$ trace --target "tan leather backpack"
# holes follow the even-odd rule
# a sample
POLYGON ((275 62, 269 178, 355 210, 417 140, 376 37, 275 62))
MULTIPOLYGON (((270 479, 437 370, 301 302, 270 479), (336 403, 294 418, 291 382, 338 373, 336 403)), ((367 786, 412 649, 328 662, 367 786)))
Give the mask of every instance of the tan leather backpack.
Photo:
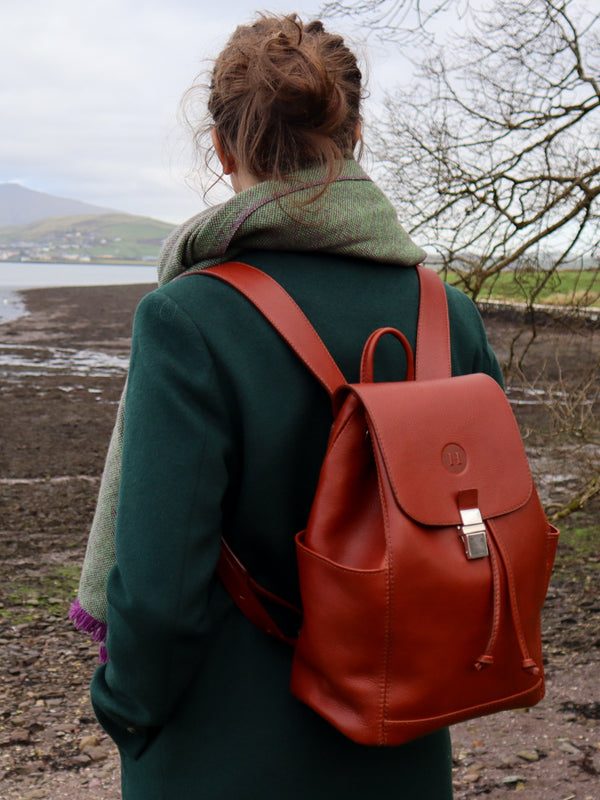
POLYGON ((290 690, 355 742, 374 745, 397 745, 453 723, 507 709, 534 705, 545 695, 540 620, 559 534, 548 522, 539 501, 514 416, 499 384, 482 373, 451 378, 448 314, 444 285, 433 271, 419 266, 420 302, 415 373, 410 345, 401 333, 390 328, 375 331, 364 346, 360 383, 348 386, 326 348, 298 306, 274 280, 246 264, 230 263, 202 271, 235 286, 264 314, 332 396, 335 420, 307 528, 296 536, 303 617, 297 641, 281 632, 259 599, 279 600, 255 583, 223 542, 218 573, 241 610, 263 630, 295 645, 290 690), (373 356, 378 340, 387 333, 403 342, 409 364, 405 382, 373 383, 373 356))

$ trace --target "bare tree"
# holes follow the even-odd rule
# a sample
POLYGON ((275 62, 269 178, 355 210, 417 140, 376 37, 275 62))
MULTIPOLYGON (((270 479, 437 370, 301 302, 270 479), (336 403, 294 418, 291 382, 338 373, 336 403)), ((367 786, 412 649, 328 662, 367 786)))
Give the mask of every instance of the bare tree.
POLYGON ((489 11, 470 12, 471 30, 467 35, 454 35, 451 48, 428 48, 413 86, 397 89, 387 100, 387 121, 381 126, 377 156, 385 164, 384 179, 404 219, 412 220, 411 231, 422 240, 432 242, 443 264, 476 297, 486 281, 507 267, 515 267, 532 257, 545 269, 537 295, 558 265, 577 256, 595 254, 600 234, 597 199, 600 194, 600 33, 599 14, 586 14, 570 0, 511 0, 495 3, 489 11))
POLYGON ((469 8, 469 0, 329 0, 322 5, 321 14, 326 17, 348 17, 357 19, 365 32, 374 32, 380 40, 401 43, 416 44, 434 40, 433 28, 440 15, 450 10, 459 17, 469 8))

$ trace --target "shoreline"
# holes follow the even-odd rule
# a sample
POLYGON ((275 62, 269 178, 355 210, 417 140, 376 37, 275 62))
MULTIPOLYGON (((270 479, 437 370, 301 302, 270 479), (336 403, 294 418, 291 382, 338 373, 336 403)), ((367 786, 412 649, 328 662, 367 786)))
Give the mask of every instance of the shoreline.
POLYGON ((25 343, 51 344, 66 347, 75 346, 79 349, 105 347, 110 352, 128 352, 129 342, 134 313, 138 303, 144 295, 156 288, 156 283, 88 286, 46 287, 29 287, 18 290, 18 295, 25 308, 23 314, 0 323, 0 341, 3 345, 25 343))
POLYGON ((0 325, 11 320, 20 318, 28 313, 25 298, 22 297, 22 290, 14 290, 11 288, 0 287, 0 325))

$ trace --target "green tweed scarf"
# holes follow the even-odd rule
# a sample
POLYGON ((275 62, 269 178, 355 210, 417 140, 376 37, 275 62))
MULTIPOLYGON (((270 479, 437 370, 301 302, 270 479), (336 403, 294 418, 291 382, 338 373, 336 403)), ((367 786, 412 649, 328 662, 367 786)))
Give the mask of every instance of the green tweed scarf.
MULTIPOLYGON (((425 253, 413 243, 400 225, 391 203, 354 160, 347 160, 339 175, 313 203, 305 203, 321 191, 324 182, 323 169, 305 170, 282 183, 264 182, 239 193, 223 204, 208 209, 177 228, 165 243, 159 259, 158 282, 161 286, 189 270, 208 267, 234 259, 240 252, 259 249, 324 252, 355 257, 403 266, 412 266, 424 260, 425 253)), ((109 571, 115 563, 114 535, 117 512, 123 432, 124 402, 122 398, 110 443, 96 510, 84 560, 77 599, 71 607, 70 617, 80 629, 87 631, 101 644, 100 659, 106 661, 106 584, 109 571)))

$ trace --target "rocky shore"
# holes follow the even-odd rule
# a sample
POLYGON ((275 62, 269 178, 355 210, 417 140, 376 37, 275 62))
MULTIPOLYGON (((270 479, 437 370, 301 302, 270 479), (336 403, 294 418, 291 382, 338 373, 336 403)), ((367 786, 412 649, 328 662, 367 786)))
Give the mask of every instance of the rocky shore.
MULTIPOLYGON (((75 590, 117 403, 124 383, 134 307, 150 286, 128 286, 32 290, 24 293, 29 315, 0 325, 0 415, 2 434, 0 472, 0 800, 82 800, 116 800, 120 797, 117 753, 95 721, 88 697, 88 685, 96 663, 96 647, 73 628, 66 615, 75 590)), ((571 536, 562 541, 546 608, 544 624, 548 694, 535 709, 504 713, 460 725, 453 730, 456 800, 483 797, 499 800, 515 795, 523 800, 600 800, 600 560, 593 546, 581 551, 571 536)), ((563 350, 571 367, 577 359, 582 371, 598 357, 598 331, 576 332, 556 323, 541 332, 532 369, 538 375, 553 353, 563 350)), ((560 447, 548 463, 548 445, 531 433, 531 449, 538 452, 538 470, 553 476, 543 487, 548 501, 557 502, 573 480, 573 465, 561 463, 560 447)), ((486 320, 491 340, 499 353, 504 353, 519 323, 501 314, 486 320)), ((567 531, 588 530, 600 519, 597 498, 560 525, 567 531)), ((526 436, 535 430, 533 405, 515 404, 526 436)))

